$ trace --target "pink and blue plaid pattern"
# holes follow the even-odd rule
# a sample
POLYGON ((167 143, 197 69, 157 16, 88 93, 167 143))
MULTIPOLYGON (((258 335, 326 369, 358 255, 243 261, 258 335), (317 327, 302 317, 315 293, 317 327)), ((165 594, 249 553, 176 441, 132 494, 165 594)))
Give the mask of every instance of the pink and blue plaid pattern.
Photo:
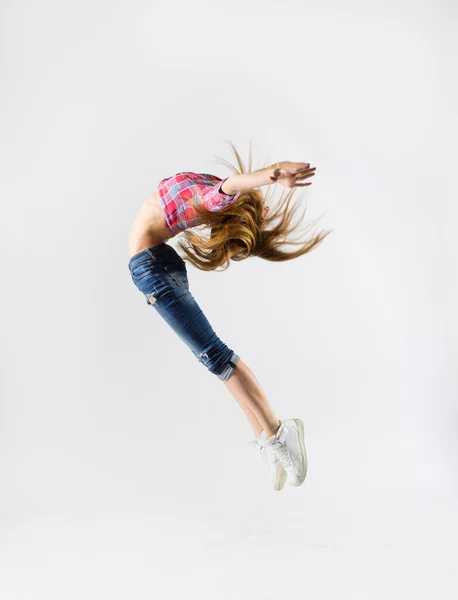
POLYGON ((220 188, 226 179, 222 179, 212 174, 188 172, 181 172, 171 177, 161 180, 158 187, 161 205, 163 209, 167 227, 170 231, 172 237, 184 229, 197 226, 202 223, 202 218, 197 216, 190 201, 192 198, 199 205, 196 195, 198 192, 203 204, 208 209, 214 211, 221 210, 236 200, 240 196, 240 191, 232 195, 228 195, 222 192, 220 188))

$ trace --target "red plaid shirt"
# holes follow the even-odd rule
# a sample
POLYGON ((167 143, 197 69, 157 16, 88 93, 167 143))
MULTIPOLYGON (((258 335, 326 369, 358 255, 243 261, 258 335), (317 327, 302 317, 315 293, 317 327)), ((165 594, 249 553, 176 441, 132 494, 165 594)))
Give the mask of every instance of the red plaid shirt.
POLYGON ((160 181, 158 188, 161 204, 167 225, 172 237, 184 229, 197 226, 202 223, 202 218, 197 215, 189 199, 193 198, 197 205, 199 202, 196 195, 197 191, 202 199, 203 205, 208 209, 214 211, 221 210, 236 200, 240 196, 240 191, 232 195, 228 195, 221 191, 221 187, 225 180, 211 174, 188 172, 180 172, 173 176, 160 181))

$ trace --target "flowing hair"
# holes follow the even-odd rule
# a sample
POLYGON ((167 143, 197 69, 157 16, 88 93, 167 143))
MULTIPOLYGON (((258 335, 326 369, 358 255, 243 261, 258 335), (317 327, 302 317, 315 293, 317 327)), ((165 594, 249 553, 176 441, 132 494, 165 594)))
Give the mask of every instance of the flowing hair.
MULTIPOLYGON (((299 204, 291 204, 293 197, 298 188, 290 188, 287 193, 283 191, 278 204, 275 208, 269 206, 272 195, 272 184, 269 184, 265 194, 260 189, 254 188, 241 192, 239 197, 227 207, 216 211, 207 210, 198 195, 199 201, 191 200, 196 214, 202 218, 202 224, 191 229, 203 231, 208 226, 207 235, 199 235, 189 229, 184 231, 178 245, 190 263, 201 270, 210 271, 218 269, 225 270, 230 266, 230 261, 241 261, 253 255, 266 260, 280 262, 297 258, 315 249, 332 230, 321 231, 310 239, 303 241, 294 239, 290 236, 298 231, 298 227, 306 213, 306 205, 299 221, 293 224, 293 219, 298 212, 299 204), (294 251, 286 252, 282 249, 286 246, 299 246, 294 251), (269 213, 264 217, 264 205, 269 207, 269 213)), ((235 155, 238 168, 222 158, 222 163, 226 165, 236 174, 252 173, 252 154, 251 141, 249 148, 249 161, 247 170, 233 143, 228 141, 235 155)), ((305 229, 313 227, 314 222, 305 229)))

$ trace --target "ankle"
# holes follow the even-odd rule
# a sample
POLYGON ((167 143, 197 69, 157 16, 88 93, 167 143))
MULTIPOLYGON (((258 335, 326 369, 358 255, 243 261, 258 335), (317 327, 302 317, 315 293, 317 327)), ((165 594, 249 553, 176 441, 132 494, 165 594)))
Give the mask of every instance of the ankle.
POLYGON ((265 434, 269 440, 272 436, 276 435, 281 425, 281 421, 277 421, 277 424, 271 428, 265 430, 265 434))

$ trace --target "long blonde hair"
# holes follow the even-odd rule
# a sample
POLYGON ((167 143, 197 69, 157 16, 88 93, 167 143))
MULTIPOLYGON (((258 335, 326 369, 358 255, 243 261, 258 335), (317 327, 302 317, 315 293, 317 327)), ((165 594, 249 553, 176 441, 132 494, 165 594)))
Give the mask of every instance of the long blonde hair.
MULTIPOLYGON (((332 230, 322 231, 307 241, 294 240, 290 237, 298 228, 306 212, 306 206, 298 223, 292 224, 293 218, 297 213, 299 204, 290 205, 297 188, 290 188, 285 195, 283 191, 278 204, 275 208, 269 207, 268 215, 264 217, 264 208, 271 199, 272 185, 268 185, 265 195, 260 189, 254 188, 241 192, 239 197, 227 207, 217 211, 210 211, 200 202, 192 201, 195 211, 202 219, 202 224, 184 231, 183 236, 178 245, 190 263, 201 270, 210 271, 218 269, 225 270, 230 266, 230 261, 241 261, 253 255, 271 261, 283 261, 295 259, 316 248, 332 230), (198 235, 195 230, 204 230, 208 225, 210 229, 208 236, 198 235), (287 245, 300 247, 291 252, 284 252, 282 247, 287 245)), ((222 158, 222 162, 230 168, 234 174, 252 173, 252 154, 251 141, 249 148, 249 162, 247 170, 233 143, 228 141, 236 157, 238 168, 222 158)), ((313 227, 313 223, 306 228, 313 227)))

